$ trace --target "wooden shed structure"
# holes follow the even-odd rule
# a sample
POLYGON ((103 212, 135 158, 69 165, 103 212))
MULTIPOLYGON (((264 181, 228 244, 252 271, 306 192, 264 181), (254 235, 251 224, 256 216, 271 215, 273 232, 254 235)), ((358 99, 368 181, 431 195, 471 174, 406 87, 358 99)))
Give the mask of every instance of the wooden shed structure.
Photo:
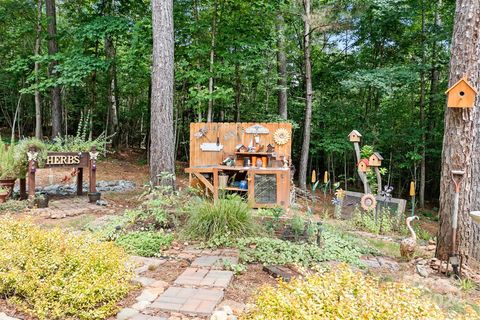
POLYGON ((190 123, 190 157, 189 166, 186 170, 189 175, 190 185, 203 187, 207 193, 211 193, 215 201, 218 199, 220 191, 232 193, 238 193, 246 198, 254 208, 282 206, 287 209, 290 204, 291 170, 291 145, 292 127, 290 123, 215 123, 190 123))

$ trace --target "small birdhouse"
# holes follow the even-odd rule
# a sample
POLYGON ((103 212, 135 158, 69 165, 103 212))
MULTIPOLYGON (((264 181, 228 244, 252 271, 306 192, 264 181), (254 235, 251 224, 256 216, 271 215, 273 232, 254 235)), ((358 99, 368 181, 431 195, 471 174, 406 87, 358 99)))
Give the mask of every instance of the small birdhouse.
POLYGON ((269 153, 273 153, 275 150, 275 146, 271 144, 268 144, 267 147, 267 152, 269 153))
POLYGON ((376 152, 370 156, 368 160, 368 162, 369 166, 374 167, 380 167, 382 164, 383 157, 377 152, 376 152))
POLYGON ((450 108, 470 108, 474 107, 476 95, 477 95, 477 91, 467 80, 465 76, 447 90, 446 93, 448 97, 447 102, 447 106, 450 108))
POLYGON ((248 149, 245 145, 241 144, 238 145, 234 148, 239 152, 247 152, 248 150, 248 149))
POLYGON ((360 142, 362 136, 357 130, 354 130, 348 135, 350 142, 360 142))
POLYGON ((359 163, 358 162, 358 167, 361 172, 365 172, 364 173, 369 171, 369 160, 367 159, 361 159, 359 163))

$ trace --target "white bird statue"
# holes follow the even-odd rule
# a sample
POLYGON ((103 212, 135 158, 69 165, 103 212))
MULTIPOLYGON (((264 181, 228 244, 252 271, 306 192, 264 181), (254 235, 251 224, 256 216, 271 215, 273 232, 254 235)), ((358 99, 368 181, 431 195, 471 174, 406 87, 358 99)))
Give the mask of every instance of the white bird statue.
POLYGON ((419 220, 419 216, 411 216, 413 217, 408 217, 406 220, 407 227, 409 230, 411 234, 411 236, 402 240, 400 244, 400 252, 402 257, 408 259, 408 260, 412 259, 416 249, 417 244, 416 242, 417 238, 415 233, 412 227, 411 226, 411 222, 415 220, 419 220))

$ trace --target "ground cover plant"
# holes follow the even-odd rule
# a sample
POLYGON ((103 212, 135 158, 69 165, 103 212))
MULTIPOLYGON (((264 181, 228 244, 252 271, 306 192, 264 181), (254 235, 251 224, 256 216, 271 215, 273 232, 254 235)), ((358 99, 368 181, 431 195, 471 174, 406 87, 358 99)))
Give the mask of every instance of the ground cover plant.
POLYGON ((237 245, 240 251, 240 257, 243 262, 250 263, 261 263, 266 265, 277 264, 283 265, 294 264, 298 264, 309 267, 324 261, 341 261, 358 266, 363 266, 359 258, 364 254, 370 254, 378 252, 354 237, 341 232, 330 226, 324 226, 321 235, 321 244, 297 243, 279 239, 264 237, 251 237, 239 239, 237 245))
POLYGON ((126 265, 128 257, 121 248, 110 242, 101 242, 87 235, 75 235, 64 232, 58 229, 45 230, 28 222, 22 222, 4 218, 0 220, 0 295, 8 299, 20 309, 40 319, 104 319, 118 311, 116 304, 132 289, 131 280, 134 274, 126 265))
POLYGON ((466 315, 446 314, 433 302, 425 298, 420 290, 403 283, 389 282, 382 282, 376 278, 354 271, 344 264, 337 268, 310 275, 303 279, 295 279, 288 283, 280 282, 278 286, 268 286, 263 288, 256 297, 256 308, 241 319, 245 320, 288 319, 294 320, 311 319, 408 319, 473 319, 479 317, 472 308, 467 308, 466 315))
POLYGON ((125 249, 129 253, 141 256, 150 257, 158 255, 161 250, 169 248, 173 240, 173 234, 169 234, 162 231, 134 231, 120 236, 116 239, 116 243, 125 249))

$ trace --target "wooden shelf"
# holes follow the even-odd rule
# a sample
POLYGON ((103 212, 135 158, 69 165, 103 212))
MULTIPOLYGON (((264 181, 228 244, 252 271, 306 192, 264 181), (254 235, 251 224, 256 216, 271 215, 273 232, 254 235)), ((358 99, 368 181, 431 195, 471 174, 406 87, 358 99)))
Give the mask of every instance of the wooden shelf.
POLYGON ((230 191, 236 191, 247 192, 248 190, 249 189, 244 189, 236 187, 225 187, 222 189, 230 191))
POLYGON ((273 153, 269 152, 235 152, 236 155, 251 156, 273 156, 273 153))

